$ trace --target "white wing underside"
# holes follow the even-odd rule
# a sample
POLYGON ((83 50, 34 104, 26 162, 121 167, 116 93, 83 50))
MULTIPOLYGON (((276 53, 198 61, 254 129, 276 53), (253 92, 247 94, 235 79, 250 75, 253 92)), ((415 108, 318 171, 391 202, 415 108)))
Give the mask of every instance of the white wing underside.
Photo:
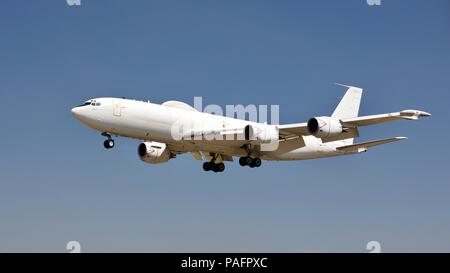
MULTIPOLYGON (((213 158, 214 153, 212 153, 204 151, 193 151, 192 154, 196 160, 200 160, 211 161, 213 158)), ((216 161, 214 162, 233 161, 233 157, 230 155, 220 154, 216 154, 216 161)))

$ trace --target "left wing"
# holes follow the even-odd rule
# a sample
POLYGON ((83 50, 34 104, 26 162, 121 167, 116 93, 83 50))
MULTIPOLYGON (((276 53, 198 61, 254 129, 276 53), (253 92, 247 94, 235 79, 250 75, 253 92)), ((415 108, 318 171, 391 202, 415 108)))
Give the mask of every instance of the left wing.
MULTIPOLYGON (((357 127, 364 126, 373 125, 386 122, 398 120, 417 120, 422 117, 426 117, 431 116, 431 114, 423 111, 417 110, 406 110, 398 112, 383 114, 373 115, 350 118, 337 119, 341 124, 344 129, 344 132, 336 137, 332 138, 322 139, 324 142, 328 142, 343 139, 355 137, 359 136, 358 132, 357 127)), ((301 136, 305 136, 312 135, 308 129, 307 123, 298 123, 294 124, 290 124, 282 125, 278 126, 281 139, 282 138, 287 139, 301 136)))
POLYGON ((305 123, 287 124, 278 126, 280 137, 286 139, 300 136, 304 136, 311 135, 311 134, 308 129, 306 121, 305 123))
POLYGON ((372 125, 392 121, 403 119, 412 120, 416 120, 422 117, 426 117, 431 116, 431 114, 423 111, 417 110, 403 110, 405 111, 384 114, 364 116, 360 117, 343 119, 340 120, 341 124, 346 127, 354 127, 372 125))

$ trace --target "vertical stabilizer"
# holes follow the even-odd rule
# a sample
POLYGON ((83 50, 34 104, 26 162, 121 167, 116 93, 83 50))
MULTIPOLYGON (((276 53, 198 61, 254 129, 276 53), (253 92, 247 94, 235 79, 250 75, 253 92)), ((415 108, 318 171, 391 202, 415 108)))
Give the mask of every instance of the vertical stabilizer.
MULTIPOLYGON (((337 84, 343 86, 348 88, 348 89, 344 96, 341 100, 331 116, 338 119, 350 118, 354 118, 358 117, 359 110, 363 89, 356 87, 337 84)), ((355 138, 346 139, 339 141, 345 145, 353 144, 355 138)))
POLYGON ((340 119, 347 118, 354 118, 358 116, 359 109, 362 95, 363 89, 358 87, 348 86, 342 85, 349 88, 348 89, 344 96, 334 111, 331 117, 340 119))

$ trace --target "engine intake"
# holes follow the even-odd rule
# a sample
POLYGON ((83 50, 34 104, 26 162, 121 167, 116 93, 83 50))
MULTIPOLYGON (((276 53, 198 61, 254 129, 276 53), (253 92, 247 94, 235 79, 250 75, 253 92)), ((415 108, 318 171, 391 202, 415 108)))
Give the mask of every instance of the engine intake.
POLYGON ((314 117, 310 119, 309 120, 307 124, 308 131, 313 135, 320 138, 325 138, 335 136, 340 134, 344 131, 340 121, 334 118, 328 117, 314 117))
POLYGON ((157 142, 142 142, 138 147, 138 154, 141 160, 147 163, 152 164, 157 164, 164 163, 168 161, 173 157, 166 144, 157 142))

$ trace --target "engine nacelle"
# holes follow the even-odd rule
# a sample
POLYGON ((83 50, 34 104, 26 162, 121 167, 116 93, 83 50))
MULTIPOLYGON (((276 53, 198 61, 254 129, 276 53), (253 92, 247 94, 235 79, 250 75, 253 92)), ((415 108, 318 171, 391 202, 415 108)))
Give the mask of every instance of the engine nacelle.
POLYGON ((138 147, 138 154, 141 160, 147 163, 151 164, 155 164, 164 163, 168 161, 172 158, 172 154, 167 147, 167 145, 163 143, 155 142, 143 142, 145 143, 141 143, 138 147))
POLYGON ((245 140, 248 141, 254 142, 259 144, 264 143, 272 143, 279 140, 279 132, 277 128, 275 126, 266 124, 259 124, 255 125, 247 125, 245 128, 245 140))
POLYGON ((343 128, 339 120, 331 117, 314 117, 309 120, 307 124, 308 130, 311 134, 319 138, 325 138, 335 136, 340 134, 343 133, 343 128))

